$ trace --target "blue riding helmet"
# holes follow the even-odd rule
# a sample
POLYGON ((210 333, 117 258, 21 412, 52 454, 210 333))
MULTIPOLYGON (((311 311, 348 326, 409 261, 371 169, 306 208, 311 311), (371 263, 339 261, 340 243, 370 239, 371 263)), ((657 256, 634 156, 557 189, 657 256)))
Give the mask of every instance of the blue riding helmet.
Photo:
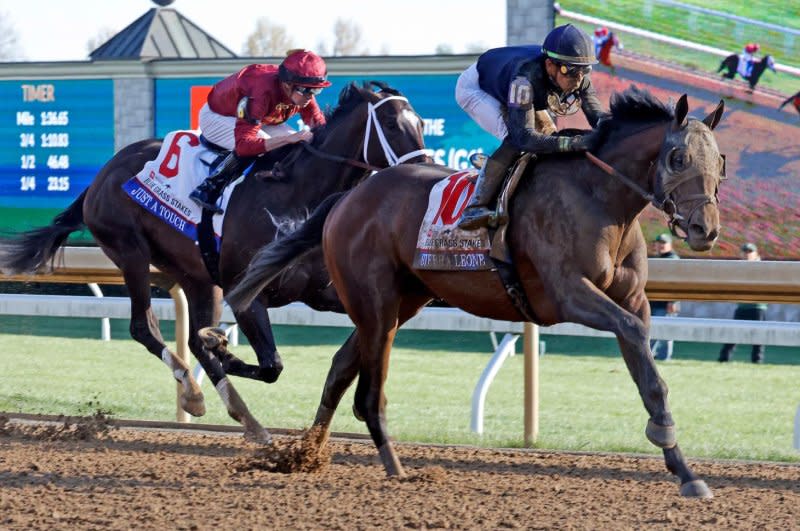
POLYGON ((567 24, 555 28, 548 33, 542 45, 543 50, 548 58, 558 63, 570 65, 583 66, 593 65, 598 63, 594 53, 594 47, 591 39, 587 33, 572 24, 567 24))

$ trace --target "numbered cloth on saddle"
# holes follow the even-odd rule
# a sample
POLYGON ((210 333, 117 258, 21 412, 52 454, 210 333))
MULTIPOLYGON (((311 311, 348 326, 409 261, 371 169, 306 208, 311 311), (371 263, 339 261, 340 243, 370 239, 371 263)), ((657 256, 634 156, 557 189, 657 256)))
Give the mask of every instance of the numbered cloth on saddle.
MULTIPOLYGON (((219 155, 206 147, 200 142, 198 130, 173 131, 165 137, 160 151, 156 159, 146 163, 141 171, 123 185, 123 189, 138 204, 154 215, 161 219, 169 226, 197 242, 197 226, 200 222, 203 210, 189 198, 189 193, 209 175, 209 169, 219 155)), ((212 223, 218 248, 224 214, 214 216, 212 223)), ((221 206, 226 211, 231 192, 241 179, 237 180, 226 188, 223 194, 221 206)))
POLYGON ((413 266, 418 269, 431 270, 488 270, 494 267, 489 255, 491 244, 486 228, 466 231, 458 228, 456 224, 474 192, 477 171, 462 171, 451 175, 436 184, 430 192, 428 206, 420 227, 413 266))

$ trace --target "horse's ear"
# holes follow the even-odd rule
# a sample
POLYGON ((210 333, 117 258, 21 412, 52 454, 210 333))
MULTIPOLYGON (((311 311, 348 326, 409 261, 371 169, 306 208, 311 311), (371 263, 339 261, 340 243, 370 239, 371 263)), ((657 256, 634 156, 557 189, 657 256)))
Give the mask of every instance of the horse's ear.
POLYGON ((715 110, 702 120, 704 124, 705 124, 712 130, 717 126, 721 119, 724 109, 724 100, 721 100, 715 110))
POLYGON ((674 126, 677 128, 683 128, 686 124, 686 117, 688 113, 688 99, 686 94, 683 94, 679 99, 676 104, 675 109, 675 122, 674 126))

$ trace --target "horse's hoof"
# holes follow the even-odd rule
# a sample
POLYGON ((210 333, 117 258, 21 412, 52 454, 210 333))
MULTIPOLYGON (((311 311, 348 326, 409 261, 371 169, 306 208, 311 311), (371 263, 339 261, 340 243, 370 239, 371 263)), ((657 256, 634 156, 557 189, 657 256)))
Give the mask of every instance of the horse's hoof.
POLYGON ((353 414, 356 419, 362 422, 365 422, 365 418, 358 410, 355 404, 352 407, 353 414))
POLYGON ((259 444, 264 445, 268 445, 272 443, 272 437, 268 430, 262 427, 252 430, 245 429, 244 436, 245 440, 259 444))
POLYGON ((386 442, 378 449, 380 458, 384 465, 387 476, 392 477, 403 478, 407 477, 403 467, 393 447, 390 442, 386 442))
POLYGON ((184 395, 181 395, 181 408, 187 413, 195 417, 202 417, 206 412, 204 401, 204 397, 202 393, 188 396, 184 395))
POLYGON ((221 346, 223 348, 227 346, 227 337, 222 329, 215 327, 207 327, 199 330, 198 334, 206 349, 213 350, 221 346))
POLYGON ((684 483, 680 487, 680 493, 682 497, 705 498, 713 498, 713 494, 712 492, 704 481, 699 479, 684 483))
POLYGON ((677 443, 676 438, 676 434, 674 425, 670 426, 663 426, 656 424, 649 418, 645 433, 648 440, 657 447, 664 449, 669 449, 675 447, 677 443))

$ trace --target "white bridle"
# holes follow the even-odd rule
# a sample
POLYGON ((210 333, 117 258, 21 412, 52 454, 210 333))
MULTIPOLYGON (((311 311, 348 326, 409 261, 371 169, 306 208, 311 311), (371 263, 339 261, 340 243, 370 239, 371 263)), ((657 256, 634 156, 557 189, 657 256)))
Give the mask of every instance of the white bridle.
POLYGON ((386 159, 390 166, 396 166, 408 160, 419 156, 426 155, 425 149, 419 149, 398 157, 389 144, 386 138, 379 120, 376 113, 376 109, 387 101, 394 100, 401 100, 408 103, 407 98, 400 96, 389 96, 377 102, 376 104, 368 103, 368 114, 363 151, 364 161, 369 165, 368 156, 368 150, 371 130, 373 125, 377 134, 386 159))

